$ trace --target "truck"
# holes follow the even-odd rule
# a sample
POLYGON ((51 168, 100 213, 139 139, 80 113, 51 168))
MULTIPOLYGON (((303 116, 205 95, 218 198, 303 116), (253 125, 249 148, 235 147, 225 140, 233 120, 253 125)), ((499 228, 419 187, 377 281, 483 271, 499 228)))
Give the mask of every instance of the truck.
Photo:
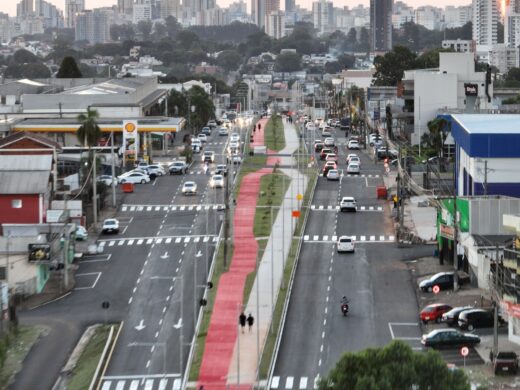
POLYGON ((345 131, 350 130, 350 118, 346 117, 340 119, 340 129, 345 131))
POLYGON ((516 375, 518 370, 518 355, 514 352, 509 351, 505 352, 498 352, 493 361, 495 376, 502 372, 512 373, 510 374, 516 375))

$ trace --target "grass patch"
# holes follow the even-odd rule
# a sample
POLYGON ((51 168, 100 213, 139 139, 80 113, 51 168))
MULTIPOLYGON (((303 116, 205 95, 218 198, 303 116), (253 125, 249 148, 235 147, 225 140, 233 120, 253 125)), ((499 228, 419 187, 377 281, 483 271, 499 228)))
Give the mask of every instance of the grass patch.
POLYGON ((255 237, 265 237, 270 235, 272 225, 279 211, 276 207, 281 205, 282 201, 289 186, 291 179, 282 174, 274 174, 264 175, 260 180, 260 190, 257 201, 257 207, 255 212, 255 216, 253 230, 255 237), (270 207, 261 207, 264 206, 275 206, 271 209, 270 207), (272 221, 271 218, 271 211, 272 213, 272 221))
MULTIPOLYGON (((224 245, 220 245, 217 255, 215 259, 216 263, 214 269, 211 281, 213 282, 213 288, 209 290, 207 298, 208 302, 204 310, 201 325, 196 340, 195 339, 196 345, 189 375, 189 381, 196 381, 198 378, 203 355, 205 347, 205 343, 213 308, 220 279, 223 273, 227 271, 224 267, 224 245)), ((231 243, 228 253, 228 259, 232 258, 234 248, 231 243)), ((229 268, 229 260, 227 266, 229 268)))
POLYGON ((3 349, 6 345, 5 356, 5 360, 0 371, 0 388, 4 389, 7 388, 10 381, 14 376, 22 368, 22 364, 32 347, 37 341, 40 336, 48 331, 48 328, 41 326, 19 326, 17 331, 11 333, 7 333, 2 337, 3 349))
POLYGON ((284 128, 283 121, 281 117, 277 115, 273 115, 269 120, 265 128, 264 133, 264 142, 267 148, 275 151, 279 151, 285 148, 285 141, 284 128))
MULTIPOLYGON (((113 325, 102 325, 97 328, 88 343, 80 357, 75 368, 72 372, 70 379, 67 386, 67 390, 75 390, 88 389, 104 349, 109 335, 110 329, 113 325)), ((117 332, 118 326, 114 326, 114 331, 113 335, 115 336, 117 332)))

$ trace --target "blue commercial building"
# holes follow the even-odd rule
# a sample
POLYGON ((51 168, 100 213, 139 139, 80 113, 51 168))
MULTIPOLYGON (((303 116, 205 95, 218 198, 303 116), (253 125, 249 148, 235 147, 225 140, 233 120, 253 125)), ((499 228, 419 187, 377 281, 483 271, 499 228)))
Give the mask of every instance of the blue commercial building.
POLYGON ((455 183, 458 196, 495 195, 502 195, 516 197, 520 197, 520 115, 508 114, 454 114, 441 116, 451 123, 451 131, 455 144, 455 171, 456 179, 455 183))

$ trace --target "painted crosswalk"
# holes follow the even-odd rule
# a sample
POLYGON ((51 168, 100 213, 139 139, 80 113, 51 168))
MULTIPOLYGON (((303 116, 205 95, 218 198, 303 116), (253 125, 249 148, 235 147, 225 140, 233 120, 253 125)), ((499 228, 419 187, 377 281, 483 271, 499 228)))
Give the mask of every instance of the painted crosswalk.
POLYGON ((303 377, 287 376, 282 377, 280 376, 273 376, 270 383, 269 389, 274 390, 305 390, 316 389, 318 388, 319 376, 314 377, 310 377, 302 376, 303 377))
POLYGON ((140 378, 136 377, 115 377, 103 380, 101 386, 101 390, 181 390, 182 382, 180 378, 161 377, 158 374, 157 377, 144 377, 140 378))
POLYGON ((214 210, 218 211, 226 209, 223 204, 201 204, 195 205, 191 204, 185 205, 157 205, 135 204, 124 204, 120 207, 122 212, 160 212, 183 211, 203 211, 214 210))
MULTIPOLYGON (((368 242, 366 243, 375 242, 379 243, 384 242, 395 242, 395 236, 391 235, 350 235, 351 239, 357 242, 368 242)), ((304 242, 317 243, 329 243, 327 242, 335 243, 338 239, 338 235, 327 236, 329 235, 304 235, 303 240, 304 242)))
MULTIPOLYGON (((345 173, 340 175, 340 176, 345 177, 351 177, 368 178, 378 178, 381 176, 378 174, 347 174, 345 173)), ((322 177, 324 177, 324 174, 322 173, 318 174, 322 177)))
POLYGON ((218 242, 218 236, 210 235, 194 235, 190 236, 173 236, 151 237, 123 238, 98 240, 99 246, 102 247, 125 246, 134 246, 157 244, 169 244, 192 243, 213 243, 218 242))
MULTIPOLYGON (((338 205, 312 205, 311 204, 310 209, 316 211, 336 211, 340 210, 340 206, 338 205)), ((357 211, 367 211, 382 212, 383 210, 383 206, 357 206, 357 211)))

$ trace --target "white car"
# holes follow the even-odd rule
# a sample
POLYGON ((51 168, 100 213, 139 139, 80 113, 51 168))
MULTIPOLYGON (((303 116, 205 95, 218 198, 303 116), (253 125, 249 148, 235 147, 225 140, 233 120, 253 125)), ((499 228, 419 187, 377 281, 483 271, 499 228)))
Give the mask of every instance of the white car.
POLYGON ((354 246, 354 242, 351 237, 347 236, 340 236, 337 242, 337 251, 338 253, 347 252, 354 252, 355 250, 354 246))
POLYGON ((149 175, 154 174, 158 176, 162 176, 166 174, 166 172, 163 166, 158 164, 153 164, 148 167, 148 173, 149 175))
POLYGON ((197 138, 199 138, 197 139, 204 143, 207 142, 207 137, 206 135, 201 133, 202 134, 198 134, 197 138))
POLYGON ((109 175, 102 175, 97 177, 97 181, 103 183, 107 186, 111 186, 113 182, 114 183, 117 185, 117 179, 109 175))
POLYGON ((149 164, 145 162, 142 161, 137 164, 136 168, 139 168, 145 171, 147 171, 147 170, 149 166, 149 164))
POLYGON ((232 133, 230 137, 230 142, 239 142, 240 140, 240 135, 237 133, 232 133))
POLYGON ((197 146, 200 148, 202 148, 202 143, 200 139, 196 138, 192 139, 191 143, 192 147, 197 146))
POLYGON ((348 154, 346 160, 347 166, 349 163, 351 158, 357 157, 359 158, 357 154, 348 154))
POLYGON ((118 177, 118 182, 122 184, 124 183, 143 184, 150 182, 150 177, 146 174, 145 174, 138 172, 133 172, 127 175, 122 175, 118 177))
POLYGON ((183 186, 181 191, 183 195, 195 195, 197 192, 197 185, 195 182, 191 181, 186 181, 183 186))
POLYGON ((337 181, 340 179, 340 175, 338 170, 336 169, 330 169, 327 174, 327 180, 332 181, 337 181))
POLYGON ((227 136, 228 134, 228 129, 225 127, 220 127, 218 132, 219 136, 227 136))
POLYGON ((230 142, 229 143, 229 149, 235 149, 239 148, 239 143, 236 141, 232 141, 230 142))
POLYGON ((359 164, 354 162, 350 162, 347 167, 347 173, 352 174, 359 174, 360 172, 360 168, 359 164))
POLYGON ((347 165, 350 165, 351 163, 355 163, 360 167, 361 163, 360 165, 360 158, 358 156, 354 156, 349 159, 351 160, 348 160, 347 165))
POLYGON ((355 212, 357 209, 356 201, 354 197, 343 197, 340 202, 340 210, 341 212, 350 210, 355 212))
POLYGON ((326 138, 325 137, 324 144, 327 147, 333 147, 335 144, 334 138, 330 137, 326 138))
POLYGON ((211 179, 210 180, 210 186, 213 188, 223 188, 224 184, 224 177, 221 175, 213 175, 211 179))
POLYGON ((117 219, 113 218, 109 218, 104 220, 102 228, 102 233, 118 233, 119 231, 119 222, 117 219))
POLYGON ((349 150, 354 150, 352 149, 358 150, 359 148, 359 142, 356 140, 351 140, 348 142, 348 146, 347 146, 349 150))
POLYGON ((213 151, 205 151, 202 156, 202 162, 204 162, 213 163, 215 160, 215 152, 213 151))
POLYGON ((85 227, 81 226, 82 225, 77 225, 75 233, 75 239, 78 241, 86 241, 88 238, 88 232, 85 227))
POLYGON ((242 159, 240 155, 236 154, 235 153, 232 157, 232 160, 233 164, 240 164, 242 161, 242 159))

